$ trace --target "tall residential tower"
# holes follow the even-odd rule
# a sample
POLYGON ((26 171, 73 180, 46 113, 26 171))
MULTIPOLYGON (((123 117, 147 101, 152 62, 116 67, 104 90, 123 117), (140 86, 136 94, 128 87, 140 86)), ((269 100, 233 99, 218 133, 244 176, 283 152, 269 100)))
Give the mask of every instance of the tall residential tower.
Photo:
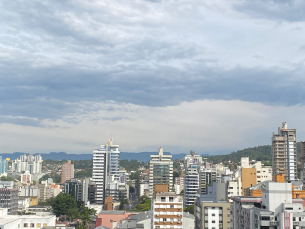
POLYGON ((293 181, 297 179, 297 161, 296 138, 296 129, 288 129, 288 126, 286 122, 283 122, 281 127, 278 128, 278 134, 273 133, 272 140, 272 164, 273 178, 275 181, 277 175, 284 174, 285 181, 293 181))
POLYGON ((171 160, 172 156, 173 155, 163 155, 163 149, 164 148, 160 147, 158 155, 151 155, 151 159, 149 163, 149 197, 152 198, 154 193, 155 185, 158 184, 167 184, 168 186, 169 192, 171 192, 173 187, 173 161, 171 160))
POLYGON ((97 204, 104 204, 105 194, 105 189, 107 185, 108 176, 113 176, 115 180, 116 179, 119 179, 119 156, 120 152, 119 149, 119 145, 113 145, 112 140, 111 138, 108 143, 105 145, 101 145, 99 149, 94 149, 93 152, 93 165, 92 180, 96 185, 96 193, 95 200, 97 204))

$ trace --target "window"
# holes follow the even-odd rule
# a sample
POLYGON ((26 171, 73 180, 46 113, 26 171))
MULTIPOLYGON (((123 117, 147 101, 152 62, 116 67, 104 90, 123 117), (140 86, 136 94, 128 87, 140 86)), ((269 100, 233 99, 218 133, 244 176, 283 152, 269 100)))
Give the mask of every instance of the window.
POLYGON ((36 226, 37 228, 41 228, 41 223, 37 223, 36 226))
POLYGON ((215 207, 212 207, 212 209, 215 209, 215 207))
POLYGON ((166 222, 166 218, 163 218, 163 222, 166 222))
POLYGON ((28 223, 24 223, 24 227, 28 227, 28 223))
POLYGON ((35 224, 34 223, 30 223, 30 227, 33 228, 35 227, 35 224))
POLYGON ((215 223, 215 220, 213 220, 212 223, 215 223))
POLYGON ((174 197, 173 199, 173 197, 169 197, 169 202, 173 202, 174 197))
POLYGON ((170 208, 174 208, 174 205, 170 205, 170 208))
POLYGON ((215 214, 212 214, 212 216, 215 216, 215 214))
POLYGON ((165 197, 161 197, 161 202, 165 202, 166 198, 165 200, 165 197))
POLYGON ((47 223, 45 223, 44 222, 43 227, 47 227, 47 223))

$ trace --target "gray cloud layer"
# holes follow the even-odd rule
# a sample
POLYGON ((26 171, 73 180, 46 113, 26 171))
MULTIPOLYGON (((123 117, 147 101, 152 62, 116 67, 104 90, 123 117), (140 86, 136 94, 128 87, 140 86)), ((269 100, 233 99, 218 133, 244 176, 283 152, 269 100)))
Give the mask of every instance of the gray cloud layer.
MULTIPOLYGON (((261 103, 270 106, 283 106, 304 105, 305 89, 304 48, 304 16, 301 12, 304 7, 302 1, 237 1, 202 1, 198 0, 184 1, 83 1, 16 1, 1 2, 0 27, 0 123, 10 123, 26 126, 54 128, 69 128, 59 123, 47 126, 43 120, 60 120, 63 116, 66 123, 75 124, 80 122, 75 116, 88 114, 92 115, 91 122, 95 121, 92 114, 103 111, 118 111, 127 104, 154 107, 178 106, 180 103, 204 100, 235 100, 261 103), (98 106, 92 105, 107 102, 108 106, 98 106)), ((111 123, 129 118, 123 112, 118 115, 97 117, 111 123)))

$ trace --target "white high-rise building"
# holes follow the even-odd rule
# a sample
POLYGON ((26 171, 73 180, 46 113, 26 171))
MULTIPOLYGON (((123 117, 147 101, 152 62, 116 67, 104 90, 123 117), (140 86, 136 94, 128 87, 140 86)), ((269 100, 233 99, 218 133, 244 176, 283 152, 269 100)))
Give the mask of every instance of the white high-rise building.
POLYGON ((281 127, 278 128, 278 134, 273 133, 272 140, 272 169, 274 177, 280 174, 284 174, 285 181, 293 181, 297 179, 297 161, 296 138, 296 129, 288 129, 288 126, 286 122, 283 122, 281 127))
POLYGON ((184 203, 185 207, 194 204, 195 201, 197 197, 197 194, 200 193, 200 169, 202 162, 202 157, 199 155, 195 155, 193 150, 192 152, 191 150, 190 155, 186 155, 184 159, 184 166, 185 170, 184 177, 184 203))
POLYGON ((96 185, 96 191, 95 202, 99 204, 103 204, 106 196, 105 195, 105 189, 107 185, 107 182, 108 176, 113 176, 115 180, 119 180, 119 156, 120 152, 119 149, 119 145, 113 145, 112 143, 112 139, 110 139, 108 143, 105 145, 100 145, 102 146, 98 149, 94 149, 93 152, 93 169, 92 180, 96 185))

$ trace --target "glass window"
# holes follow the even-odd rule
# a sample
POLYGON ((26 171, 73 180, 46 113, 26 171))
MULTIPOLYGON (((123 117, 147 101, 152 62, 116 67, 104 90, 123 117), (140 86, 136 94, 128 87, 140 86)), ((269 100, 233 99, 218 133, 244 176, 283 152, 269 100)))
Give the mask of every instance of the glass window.
POLYGON ((30 227, 34 228, 35 226, 35 224, 34 223, 30 223, 30 227))
POLYGON ((41 223, 37 223, 36 226, 37 228, 41 228, 41 223))
POLYGON ((24 227, 28 227, 28 223, 24 223, 24 227))

